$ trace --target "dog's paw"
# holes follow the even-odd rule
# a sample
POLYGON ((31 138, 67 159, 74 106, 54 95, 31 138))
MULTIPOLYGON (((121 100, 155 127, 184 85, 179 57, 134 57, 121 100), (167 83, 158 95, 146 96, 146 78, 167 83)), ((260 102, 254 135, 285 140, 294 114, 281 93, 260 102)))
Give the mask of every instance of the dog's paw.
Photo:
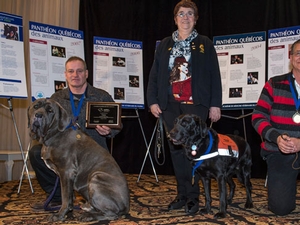
POLYGON ((232 199, 228 199, 227 201, 227 205, 231 205, 232 203, 232 199))
POLYGON ((200 210, 200 214, 212 214, 212 211, 205 208, 201 209, 200 210))
POLYGON ((85 212, 85 214, 79 217, 79 220, 82 222, 89 222, 94 221, 98 218, 96 218, 90 214, 86 214, 85 212))
POLYGON ((222 212, 219 212, 214 215, 214 219, 218 219, 225 218, 226 217, 226 213, 222 212))
POLYGON ((58 213, 51 215, 48 217, 48 221, 51 222, 64 221, 65 219, 65 217, 60 215, 61 214, 56 214, 58 213))
POLYGON ((249 202, 247 201, 245 205, 245 208, 250 209, 248 208, 253 208, 254 206, 253 207, 253 202, 249 202))

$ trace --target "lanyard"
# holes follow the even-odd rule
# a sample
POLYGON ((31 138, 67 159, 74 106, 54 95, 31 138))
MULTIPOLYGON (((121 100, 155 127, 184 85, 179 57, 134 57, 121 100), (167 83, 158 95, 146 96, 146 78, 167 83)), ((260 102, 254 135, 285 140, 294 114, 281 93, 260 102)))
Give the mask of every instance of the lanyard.
POLYGON ((296 107, 296 111, 298 111, 300 104, 300 99, 297 98, 296 93, 292 84, 291 79, 289 76, 288 80, 289 78, 289 83, 291 92, 294 99, 294 100, 296 107))
POLYGON ((75 106, 73 94, 70 89, 70 99, 72 108, 72 112, 74 117, 74 123, 77 119, 77 118, 79 115, 83 102, 85 94, 86 93, 82 94, 82 95, 79 101, 78 107, 76 108, 75 106))

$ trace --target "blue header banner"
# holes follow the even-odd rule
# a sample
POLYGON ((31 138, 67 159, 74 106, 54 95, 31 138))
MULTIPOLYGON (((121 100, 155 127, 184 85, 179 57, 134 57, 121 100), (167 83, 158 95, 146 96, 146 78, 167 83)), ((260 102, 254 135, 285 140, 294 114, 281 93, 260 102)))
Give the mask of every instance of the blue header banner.
POLYGON ((41 37, 43 38, 48 38, 64 40, 61 38, 64 37, 66 37, 78 39, 84 39, 84 35, 82 31, 75 30, 51 25, 38 23, 34 22, 29 22, 29 29, 31 33, 31 36, 35 36, 35 35, 39 38, 41 38, 39 33, 34 33, 34 31, 45 33, 46 34, 41 37), (58 37, 61 36, 63 36, 62 37, 58 37), (53 36, 50 35, 52 34, 53 36))

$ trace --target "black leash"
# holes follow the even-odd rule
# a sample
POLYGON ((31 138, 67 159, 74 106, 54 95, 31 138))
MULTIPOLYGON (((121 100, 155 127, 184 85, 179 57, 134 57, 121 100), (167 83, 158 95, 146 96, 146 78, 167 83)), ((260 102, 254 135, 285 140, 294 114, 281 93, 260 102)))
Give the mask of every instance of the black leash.
MULTIPOLYGON (((157 124, 155 147, 154 151, 155 159, 158 165, 164 165, 165 161, 165 155, 164 140, 164 125, 163 120, 161 114, 158 120, 159 120, 157 124), (161 163, 160 161, 159 163, 159 158, 161 154, 163 158, 161 163)), ((167 130, 166 127, 165 128, 167 130)), ((166 132, 167 135, 167 131, 166 132)))
POLYGON ((47 211, 56 211, 60 209, 62 207, 60 206, 52 207, 48 207, 48 206, 52 199, 57 189, 60 178, 59 180, 59 176, 57 176, 55 183, 55 185, 51 193, 46 200, 44 206, 44 210, 47 211))
MULTIPOLYGON (((58 211, 61 207, 62 206, 49 207, 49 205, 58 187, 58 186, 60 179, 58 175, 56 178, 56 179, 54 187, 51 193, 46 200, 44 204, 44 210, 47 211, 58 211)), ((73 206, 74 209, 80 209, 80 206, 73 206)))

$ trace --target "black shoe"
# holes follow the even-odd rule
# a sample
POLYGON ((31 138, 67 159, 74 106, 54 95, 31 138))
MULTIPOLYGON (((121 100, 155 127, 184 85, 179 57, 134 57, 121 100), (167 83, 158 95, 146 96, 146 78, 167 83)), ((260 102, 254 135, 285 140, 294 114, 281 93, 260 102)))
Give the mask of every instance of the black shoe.
POLYGON ((199 211, 199 199, 195 198, 193 199, 188 199, 185 205, 185 212, 189 214, 194 214, 199 211))
POLYGON ((181 196, 177 196, 168 206, 168 210, 173 210, 182 208, 186 203, 186 198, 181 196))
MULTIPOLYGON (((31 204, 30 203, 31 208, 33 208, 35 210, 44 210, 45 201, 43 202, 39 202, 31 204)), ((52 201, 48 204, 47 208, 60 208, 62 203, 61 202, 61 201, 52 201)))

